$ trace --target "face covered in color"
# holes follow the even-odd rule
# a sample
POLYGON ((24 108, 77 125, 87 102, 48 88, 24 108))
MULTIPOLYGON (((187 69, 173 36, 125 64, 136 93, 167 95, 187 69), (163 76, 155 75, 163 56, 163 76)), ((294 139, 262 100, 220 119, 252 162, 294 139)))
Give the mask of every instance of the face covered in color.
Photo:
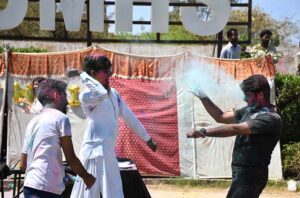
POLYGON ((112 74, 112 67, 107 68, 109 69, 101 70, 95 73, 95 76, 98 81, 107 89, 109 88, 109 80, 112 74))
POLYGON ((66 114, 67 112, 67 108, 68 104, 67 95, 65 92, 61 92, 57 91, 57 96, 55 102, 57 109, 66 114))
POLYGON ((244 101, 247 102, 248 107, 252 108, 250 109, 255 109, 259 106, 258 97, 258 93, 254 92, 248 92, 244 93, 244 101))

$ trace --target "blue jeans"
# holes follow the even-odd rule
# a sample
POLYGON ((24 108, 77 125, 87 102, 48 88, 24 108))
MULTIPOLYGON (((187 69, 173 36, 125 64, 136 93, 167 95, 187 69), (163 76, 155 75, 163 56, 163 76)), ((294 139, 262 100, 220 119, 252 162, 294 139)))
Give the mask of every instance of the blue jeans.
POLYGON ((39 190, 32 188, 24 186, 24 188, 23 193, 25 198, 62 198, 62 196, 60 195, 48 192, 39 190))

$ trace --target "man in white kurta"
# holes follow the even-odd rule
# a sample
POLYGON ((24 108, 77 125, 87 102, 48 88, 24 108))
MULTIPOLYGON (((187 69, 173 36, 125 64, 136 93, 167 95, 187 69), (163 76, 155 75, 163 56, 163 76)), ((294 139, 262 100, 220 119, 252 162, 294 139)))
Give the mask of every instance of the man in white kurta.
MULTIPOLYGON (((82 92, 79 97, 81 103, 84 111, 88 119, 88 126, 84 134, 83 142, 81 147, 80 158, 85 168, 96 177, 96 184, 91 189, 87 190, 85 189, 85 185, 81 179, 75 181, 71 196, 73 198, 98 198, 101 192, 103 198, 123 198, 122 183, 117 159, 115 153, 115 147, 117 139, 117 135, 119 126, 118 119, 121 116, 132 130, 144 140, 154 152, 156 148, 156 144, 152 140, 146 130, 123 100, 117 91, 113 88, 108 87, 104 88, 99 82, 84 72, 80 76, 83 82, 89 89, 89 90, 82 92)), ((97 58, 103 58, 103 56, 93 57, 96 61, 97 58)), ((100 77, 95 74, 95 78, 100 77)))

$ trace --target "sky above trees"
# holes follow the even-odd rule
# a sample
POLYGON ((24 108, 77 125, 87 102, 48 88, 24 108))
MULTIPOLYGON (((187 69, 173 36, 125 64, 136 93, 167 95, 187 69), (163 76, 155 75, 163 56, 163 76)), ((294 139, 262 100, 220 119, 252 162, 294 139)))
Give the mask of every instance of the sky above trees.
POLYGON ((277 19, 289 18, 292 21, 298 23, 299 27, 300 25, 300 11, 299 13, 300 5, 300 1, 298 0, 253 0, 253 6, 260 6, 264 11, 272 16, 277 19))

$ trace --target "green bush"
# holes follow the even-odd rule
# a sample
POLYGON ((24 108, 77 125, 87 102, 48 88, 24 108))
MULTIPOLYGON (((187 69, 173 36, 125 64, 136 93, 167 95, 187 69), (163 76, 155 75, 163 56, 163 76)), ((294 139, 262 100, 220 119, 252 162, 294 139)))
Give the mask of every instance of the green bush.
POLYGON ((281 136, 282 154, 282 158, 283 174, 286 179, 291 178, 300 179, 300 76, 289 74, 277 74, 275 78, 276 94, 276 104, 277 110, 282 119, 283 125, 283 131, 281 136))
POLYGON ((300 179, 300 142, 296 142, 298 143, 292 143, 283 145, 282 150, 282 161, 284 177, 287 178, 292 178, 298 180, 300 179))
MULTIPOLYGON (((26 48, 21 48, 9 47, 9 49, 13 52, 28 53, 43 53, 48 51, 47 49, 43 48, 39 48, 31 46, 26 48)), ((3 46, 0 46, 0 53, 2 53, 4 48, 3 46)))
POLYGON ((300 141, 300 76, 295 75, 291 74, 277 74, 275 79, 276 93, 276 104, 277 110, 282 119, 283 125, 283 130, 282 139, 283 143, 287 143, 287 142, 296 140, 300 141))

